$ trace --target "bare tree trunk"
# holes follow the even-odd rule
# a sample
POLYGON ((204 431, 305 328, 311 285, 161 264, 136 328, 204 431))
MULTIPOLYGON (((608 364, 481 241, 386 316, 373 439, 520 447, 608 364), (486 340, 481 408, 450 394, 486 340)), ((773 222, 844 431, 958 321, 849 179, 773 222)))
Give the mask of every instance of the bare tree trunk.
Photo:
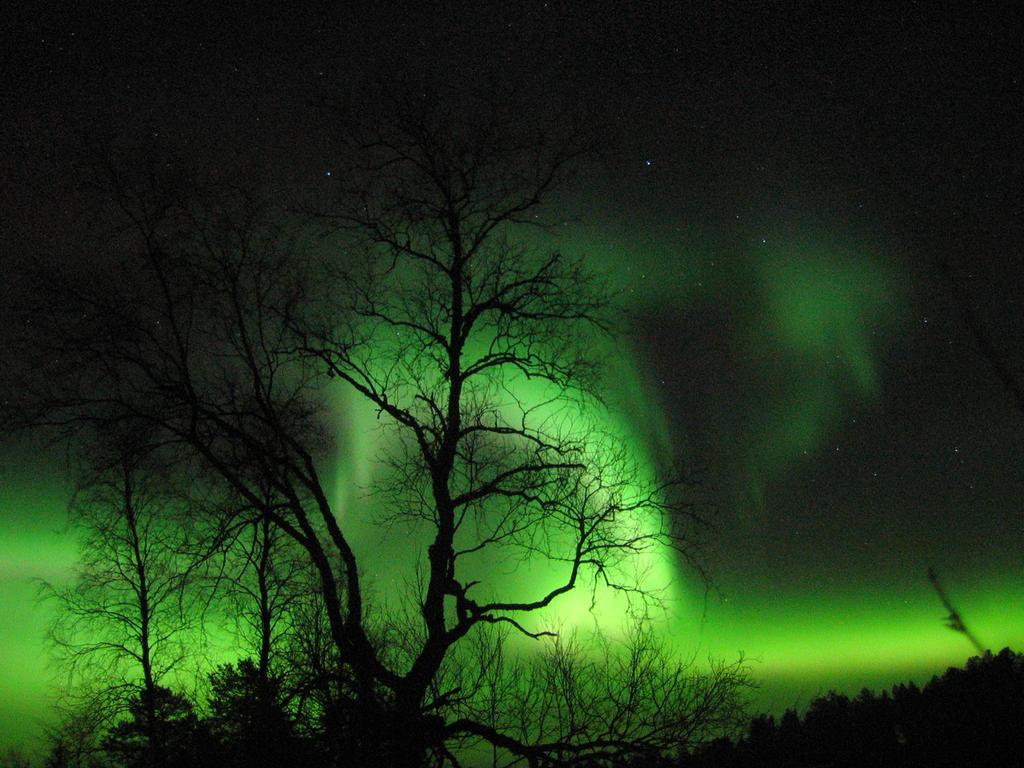
POLYGON ((163 752, 157 715, 157 687, 153 669, 151 634, 152 609, 150 603, 150 591, 147 570, 147 563, 135 508, 133 472, 129 457, 124 453, 121 463, 124 496, 123 515, 131 547, 131 555, 135 571, 139 621, 139 660, 143 674, 143 689, 141 694, 145 715, 148 758, 147 762, 154 766, 161 765, 163 752))

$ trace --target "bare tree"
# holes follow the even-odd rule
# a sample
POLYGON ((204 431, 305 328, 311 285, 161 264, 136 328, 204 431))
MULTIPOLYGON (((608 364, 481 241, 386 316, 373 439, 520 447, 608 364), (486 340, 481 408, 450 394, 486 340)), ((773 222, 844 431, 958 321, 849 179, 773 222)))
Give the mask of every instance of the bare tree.
MULTIPOLYGON (((417 599, 421 625, 418 646, 393 694, 399 720, 412 722, 423 709, 436 712, 452 691, 431 700, 429 692, 452 648, 483 625, 506 624, 535 639, 547 633, 527 626, 527 620, 579 586, 596 584, 632 596, 641 610, 653 596, 621 564, 665 545, 686 553, 688 542, 674 535, 687 510, 674 502, 674 486, 648 478, 591 415, 597 408, 600 361, 592 352, 611 327, 611 297, 578 259, 527 250, 512 236, 517 227, 543 222, 541 202, 563 180, 572 163, 593 150, 588 132, 572 121, 535 129, 510 107, 480 94, 464 98, 394 102, 348 137, 354 163, 341 177, 341 200, 322 213, 361 260, 336 270, 318 304, 341 304, 338 321, 295 328, 304 352, 321 361, 329 374, 348 383, 393 424, 398 436, 389 455, 388 497, 390 518, 429 529, 424 578, 417 599), (489 580, 481 564, 510 552, 539 569, 550 563, 558 579, 533 593, 489 580)), ((445 739, 473 731, 468 720, 445 725, 445 739)))
POLYGON ((464 689, 471 692, 456 708, 465 719, 467 732, 479 735, 469 743, 490 745, 491 765, 616 765, 658 757, 666 758, 742 730, 747 718, 743 692, 750 687, 748 671, 742 658, 729 665, 713 659, 702 670, 693 658, 680 658, 672 653, 651 628, 637 623, 624 637, 613 640, 599 634, 581 635, 576 631, 543 640, 536 654, 522 655, 507 651, 508 629, 476 637, 477 664, 462 665, 474 679, 464 680, 464 689))
POLYGON ((141 703, 154 765, 162 747, 159 740, 156 705, 161 684, 197 650, 197 617, 189 589, 190 564, 183 555, 183 515, 172 507, 182 501, 172 496, 170 478, 145 466, 146 458, 131 441, 118 441, 110 461, 103 460, 107 452, 101 449, 92 456, 89 482, 77 495, 71 507, 72 527, 81 534, 78 568, 70 585, 44 585, 44 595, 56 602, 57 612, 50 636, 69 680, 65 705, 72 711, 90 710, 89 719, 111 725, 136 698, 141 703))
POLYGON ((48 768, 92 768, 105 765, 104 755, 100 746, 104 733, 110 726, 109 713, 102 708, 92 706, 93 697, 79 695, 76 707, 62 706, 59 721, 47 729, 47 738, 49 753, 44 765, 48 768))
POLYGON ((971 644, 980 656, 986 652, 984 647, 969 627, 963 620, 961 615, 952 602, 938 576, 933 568, 929 568, 927 574, 928 579, 947 613, 945 621, 947 627, 953 631, 963 635, 971 644))
MULTIPOLYGON (((308 563, 297 544, 270 520, 265 511, 273 505, 268 499, 260 509, 247 512, 235 507, 227 516, 233 524, 226 531, 221 528, 225 512, 217 510, 206 540, 220 542, 214 568, 209 568, 210 581, 209 586, 223 619, 233 626, 235 646, 253 659, 257 677, 268 680, 285 643, 285 636, 294 629, 291 618, 297 604, 308 599, 308 563)), ((201 557, 207 553, 201 550, 197 555, 201 557)))
MULTIPOLYGON (((541 205, 594 145, 579 122, 557 120, 538 127, 511 103, 473 93, 457 98, 402 97, 349 132, 342 193, 317 213, 329 234, 305 256, 246 200, 207 206, 203 196, 160 187, 160 169, 134 177, 107 154, 96 170, 125 225, 111 245, 118 271, 99 280, 47 278, 46 316, 24 318, 25 350, 42 374, 18 380, 22 423, 101 432, 127 420, 146 424, 154 444, 187 462, 198 481, 221 484, 302 548, 316 572, 333 655, 339 663, 335 717, 347 758, 357 764, 416 765, 457 761, 453 746, 478 738, 532 764, 636 754, 632 746, 685 737, 697 721, 711 723, 718 710, 691 700, 683 673, 646 679, 642 694, 687 710, 685 729, 651 725, 626 709, 590 723, 580 716, 566 729, 523 731, 477 721, 463 705, 470 693, 444 684, 446 666, 485 629, 503 625, 534 641, 555 635, 538 621, 576 589, 609 590, 626 596, 640 617, 658 598, 630 564, 667 547, 687 558, 690 542, 683 534, 689 513, 672 480, 660 481, 630 459, 618 436, 601 428, 599 341, 612 330, 612 297, 579 259, 526 249, 516 232, 544 221, 541 205), (327 388, 339 382, 371 405, 389 435, 379 496, 384 520, 412 550, 401 556, 413 572, 413 616, 397 654, 368 611, 370 599, 347 521, 335 510, 319 464, 331 454, 323 416, 327 388), (491 579, 492 558, 513 558, 556 575, 541 586, 491 579)), ((638 699, 615 701, 616 708, 640 707, 638 699)), ((722 676, 725 689, 739 678, 722 676)))

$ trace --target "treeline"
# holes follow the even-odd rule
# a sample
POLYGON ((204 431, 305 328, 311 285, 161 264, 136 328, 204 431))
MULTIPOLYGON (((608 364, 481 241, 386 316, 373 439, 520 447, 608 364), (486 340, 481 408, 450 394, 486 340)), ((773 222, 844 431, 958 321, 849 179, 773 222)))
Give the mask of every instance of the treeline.
POLYGON ((778 722, 769 714, 753 718, 744 736, 736 741, 720 739, 673 764, 681 768, 860 768, 866 766, 900 766, 904 768, 997 768, 1024 765, 1024 656, 1005 648, 997 654, 971 658, 964 668, 951 668, 922 687, 902 683, 878 695, 865 689, 854 698, 832 692, 813 701, 802 718, 789 709, 778 722))
POLYGON ((332 754, 324 729, 326 725, 322 710, 315 713, 302 706, 301 697, 287 690, 280 677, 262 675, 252 660, 222 665, 209 675, 209 697, 200 715, 198 705, 185 695, 160 685, 151 690, 141 687, 129 703, 127 717, 93 737, 83 740, 81 730, 88 718, 86 712, 78 719, 66 720, 53 734, 50 751, 42 764, 47 768, 214 768, 300 765, 312 768, 329 765, 338 757, 332 754))
MULTIPOLYGON (((1002 768, 1021 765, 1024 758, 1024 655, 1005 649, 970 659, 964 668, 951 668, 922 687, 910 682, 876 694, 866 689, 853 698, 833 692, 815 699, 802 717, 791 708, 778 720, 764 713, 752 719, 743 736, 735 740, 721 738, 691 752, 684 750, 677 757, 656 754, 622 763, 613 760, 581 763, 591 768, 640 768, 860 768, 867 766, 1002 768)), ((209 696, 200 715, 195 702, 166 688, 157 688, 155 701, 149 703, 142 688, 132 701, 128 717, 106 731, 85 754, 81 745, 56 737, 44 764, 46 768, 120 768, 232 766, 322 766, 345 757, 331 753, 332 739, 324 732, 331 722, 322 711, 302 707, 302 698, 279 678, 265 678, 250 659, 219 667, 209 678, 209 696), (156 711, 157 717, 150 721, 146 711, 156 711)))

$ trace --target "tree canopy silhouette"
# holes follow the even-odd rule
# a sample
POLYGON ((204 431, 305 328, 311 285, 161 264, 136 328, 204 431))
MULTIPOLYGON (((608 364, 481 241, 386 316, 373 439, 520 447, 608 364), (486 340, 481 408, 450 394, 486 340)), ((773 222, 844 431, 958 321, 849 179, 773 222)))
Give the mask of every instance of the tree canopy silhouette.
POLYGON ((483 741, 515 762, 578 764, 675 748, 735 714, 743 668, 725 665, 703 675, 665 656, 640 632, 622 664, 603 668, 534 619, 579 589, 616 591, 640 614, 658 600, 629 563, 664 547, 689 557, 688 509, 673 478, 649 477, 589 413, 600 406, 601 339, 612 333, 613 298, 581 259, 528 247, 519 231, 542 223, 543 204, 595 145, 583 122, 562 117, 539 125, 513 102, 484 93, 434 94, 407 91, 399 96, 379 94, 357 121, 340 120, 338 188, 299 215, 272 212, 238 191, 211 193, 163 158, 98 151, 90 171, 114 221, 78 273, 68 263, 42 276, 18 323, 23 361, 10 388, 11 423, 60 429, 81 447, 110 430, 137 432, 167 469, 233 500, 218 509, 225 527, 240 519, 260 519, 296 542, 315 571, 330 647, 332 739, 349 764, 408 766, 456 761, 456 750, 483 741), (379 621, 348 521, 334 503, 324 464, 333 457, 328 404, 339 386, 370 405, 388 433, 379 500, 409 574, 409 616, 379 621), (547 672, 509 680, 510 665, 495 669, 504 629, 547 645, 547 672), (497 580, 488 564, 499 559, 548 568, 558 576, 551 584, 497 580), (592 686, 606 674, 605 701, 587 717, 572 680, 592 686), (499 706, 483 707, 479 696, 505 685, 499 706), (614 697, 616 680, 639 697, 614 697), (314 229, 320 239, 300 247, 314 229), (483 682, 494 671, 504 682, 483 682))
POLYGON ((922 687, 902 683, 877 695, 865 689, 854 698, 833 692, 813 700, 802 718, 789 709, 778 724, 770 715, 753 719, 744 737, 735 743, 723 740, 679 761, 688 768, 744 768, 786 766, 797 768, 826 765, 854 768, 878 765, 897 765, 912 768, 931 766, 980 766, 1003 768, 1019 765, 1024 741, 1024 666, 1020 655, 1005 649, 994 655, 988 652, 968 660, 964 668, 951 668, 922 687))

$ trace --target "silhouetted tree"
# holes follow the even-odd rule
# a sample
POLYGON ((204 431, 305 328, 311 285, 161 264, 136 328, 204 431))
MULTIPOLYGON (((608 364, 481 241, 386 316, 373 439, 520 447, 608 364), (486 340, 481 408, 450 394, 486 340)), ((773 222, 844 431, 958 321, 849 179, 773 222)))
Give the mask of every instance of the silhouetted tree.
POLYGON ((44 763, 47 768, 104 768, 110 763, 100 745, 111 719, 110 712, 100 707, 93 707, 94 697, 86 695, 78 695, 75 707, 63 706, 59 713, 60 719, 49 727, 47 733, 48 753, 44 763))
POLYGON ((297 729, 307 741, 312 740, 322 753, 333 756, 335 762, 341 762, 346 735, 350 728, 349 703, 352 698, 351 681, 332 638, 329 619, 321 595, 321 585, 313 572, 308 575, 307 588, 310 599, 296 602, 288 613, 289 631, 282 639, 282 669, 297 729))
POLYGON ((152 689, 140 689, 137 696, 129 702, 128 718, 111 728, 102 742, 102 747, 116 765, 125 768, 197 768, 205 765, 214 766, 219 764, 212 740, 207 735, 189 700, 183 696, 161 686, 156 686, 152 689))
MULTIPOLYGON (((535 619, 576 589, 609 589, 627 597, 639 615, 657 599, 627 566, 636 557, 666 546, 689 558, 689 511, 674 480, 648 478, 617 439, 587 415, 600 406, 600 340, 609 334, 614 310, 607 292, 578 258, 527 249, 515 233, 540 221, 541 204, 593 147, 580 121, 528 118, 516 103, 490 93, 432 96, 408 92, 351 126, 340 197, 318 213, 332 227, 318 247, 303 255, 258 208, 239 198, 213 204, 200 192, 183 193, 180 178, 159 161, 125 165, 116 155, 101 154, 94 172, 124 224, 92 263, 117 265, 94 275, 47 275, 29 315, 14 320, 28 361, 6 401, 22 404, 13 422, 61 427, 87 439, 127 420, 144 425, 148 444, 174 464, 187 466, 194 483, 220 485, 298 543, 316 572, 332 657, 323 715, 333 721, 336 750, 352 764, 408 766, 454 761, 457 746, 482 740, 512 758, 535 765, 636 757, 686 741, 733 707, 741 678, 734 667, 718 667, 719 678, 693 687, 684 667, 652 665, 614 672, 636 695, 604 700, 598 717, 549 718, 541 728, 500 718, 487 722, 473 716, 477 691, 444 684, 464 658, 458 651, 485 629, 504 625, 526 637, 550 643, 535 619), (371 406, 390 435, 380 498, 412 575, 409 619, 400 627, 375 624, 348 521, 335 510, 320 464, 331 448, 323 416, 331 381, 371 406), (536 586, 493 579, 492 558, 518 559, 558 574, 553 583, 536 586), (644 709, 649 694, 667 710, 644 709)), ((551 645, 536 687, 564 705, 578 700, 553 677, 566 646, 551 645)), ((605 672, 586 664, 591 685, 605 672)))
POLYGON ((979 654, 983 654, 985 650, 980 642, 963 620, 960 613, 953 604, 934 569, 929 568, 927 574, 929 581, 947 612, 946 624, 948 628, 964 636, 979 654))
POLYGON ((711 741, 722 734, 738 734, 746 712, 737 693, 749 685, 743 664, 727 665, 714 662, 703 672, 674 658, 649 629, 641 629, 619 642, 590 638, 583 642, 577 635, 561 636, 546 645, 543 653, 523 659, 493 659, 466 711, 474 718, 525 743, 547 743, 549 753, 543 758, 555 764, 598 765, 644 765, 711 741))
POLYGON ((916 715, 903 726, 910 755, 908 764, 916 766, 1007 766, 1016 764, 1024 749, 1024 664, 1018 655, 1004 648, 998 655, 986 654, 970 659, 964 669, 950 668, 943 676, 934 678, 921 690, 916 715))
POLYGON ((298 736, 294 721, 287 709, 281 678, 265 673, 251 660, 245 659, 235 664, 222 665, 211 674, 208 725, 219 746, 222 765, 245 767, 278 766, 288 764, 309 764, 309 756, 305 754, 305 745, 298 736))
POLYGON ((771 716, 758 716, 751 721, 746 735, 731 748, 721 742, 684 756, 679 763, 687 768, 795 768, 885 766, 916 768, 967 766, 1002 768, 1019 767, 1024 741, 1024 661, 1006 648, 997 655, 988 654, 970 659, 964 669, 950 668, 944 675, 935 677, 922 689, 912 683, 900 684, 877 696, 864 689, 854 700, 833 692, 813 700, 802 720, 794 710, 788 710, 777 728, 771 716))
POLYGON ((273 503, 269 499, 261 507, 247 512, 237 507, 229 515, 231 525, 225 530, 220 529, 224 516, 222 509, 215 509, 209 538, 221 540, 218 554, 208 570, 208 586, 217 605, 219 617, 232 625, 236 648, 250 656, 256 673, 267 681, 285 672, 281 667, 289 634, 305 631, 304 627, 295 627, 295 615, 301 603, 317 599, 309 590, 309 564, 297 543, 273 523, 265 512, 273 503))
MULTIPOLYGON (((94 733, 123 713, 141 686, 142 695, 135 700, 144 706, 156 706, 159 684, 184 661, 198 617, 193 612, 188 588, 189 564, 182 555, 184 517, 173 507, 182 500, 172 497, 170 478, 145 466, 147 457, 130 438, 109 436, 105 443, 95 446, 87 467, 88 481, 76 496, 71 509, 72 527, 81 534, 79 564, 72 581, 66 585, 45 585, 45 595, 56 602, 57 612, 50 634, 68 678, 63 705, 69 718, 77 723, 85 713, 94 733)), ((156 722, 157 712, 147 711, 142 722, 156 722)))

